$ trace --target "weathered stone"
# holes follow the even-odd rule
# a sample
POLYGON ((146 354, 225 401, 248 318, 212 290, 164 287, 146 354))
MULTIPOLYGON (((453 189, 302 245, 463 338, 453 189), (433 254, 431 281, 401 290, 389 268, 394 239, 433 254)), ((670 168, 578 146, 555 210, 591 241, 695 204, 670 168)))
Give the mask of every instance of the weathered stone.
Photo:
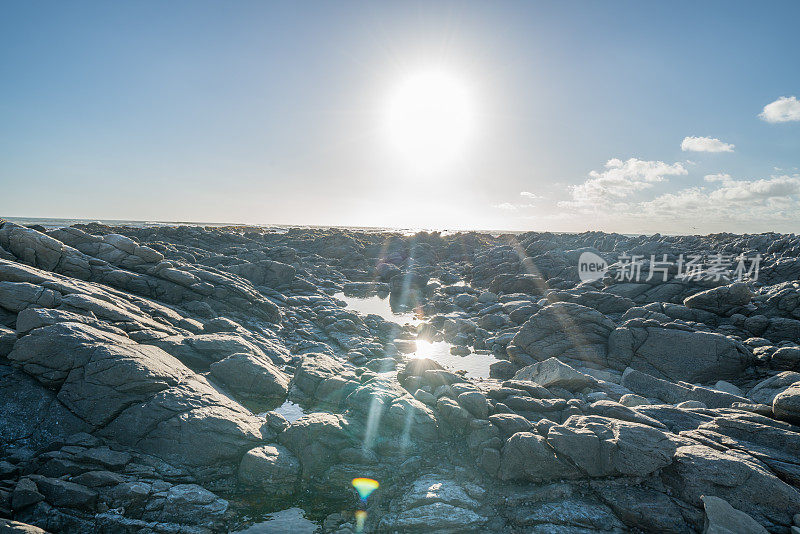
POLYGON ((604 364, 606 360, 608 335, 616 328, 612 321, 594 309, 572 303, 558 302, 541 309, 525 323, 509 345, 508 351, 511 361, 526 365, 553 357, 604 364))
POLYGON ((519 432, 511 436, 501 450, 501 461, 498 475, 501 480, 510 480, 521 479, 535 482, 539 482, 563 478, 574 478, 580 475, 579 471, 560 458, 542 436, 529 432, 519 432))
POLYGON ((300 475, 300 463, 290 451, 281 445, 267 445, 252 449, 244 455, 238 469, 238 480, 244 487, 256 489, 270 496, 287 495, 294 493, 298 488, 298 483, 300 475))
POLYGON ((645 476, 671 463, 676 446, 667 434, 655 428, 637 423, 622 421, 596 416, 572 416, 564 424, 551 427, 547 434, 547 442, 560 454, 569 459, 590 476, 617 476, 624 475, 645 476))
POLYGON ((245 399, 260 399, 283 398, 287 393, 290 379, 265 357, 247 353, 237 353, 212 364, 209 368, 212 378, 225 386, 235 395, 245 399))
POLYGON ((547 388, 552 386, 559 387, 574 391, 578 391, 596 384, 597 380, 590 376, 580 372, 556 358, 553 357, 546 360, 529 365, 517 371, 513 378, 515 380, 525 380, 533 382, 547 388))
POLYGON ((671 380, 683 380, 691 382, 701 382, 736 377, 754 361, 752 354, 740 343, 717 333, 701 332, 694 332, 671 328, 649 327, 634 327, 624 326, 616 329, 610 336, 608 342, 609 351, 608 362, 613 369, 621 370, 630 367, 656 377, 671 380))
POLYGON ((707 495, 702 497, 706 518, 704 529, 704 534, 767 534, 767 530, 748 515, 734 508, 723 499, 716 497, 707 495))

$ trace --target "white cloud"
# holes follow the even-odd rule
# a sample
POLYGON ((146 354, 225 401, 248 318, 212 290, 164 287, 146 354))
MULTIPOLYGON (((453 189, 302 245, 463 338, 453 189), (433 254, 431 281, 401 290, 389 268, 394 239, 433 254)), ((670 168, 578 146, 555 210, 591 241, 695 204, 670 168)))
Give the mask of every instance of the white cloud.
POLYGON ((800 121, 800 102, 795 96, 789 97, 781 97, 765 106, 759 116, 764 121, 772 123, 778 123, 794 121, 800 121))
POLYGON ((560 207, 585 208, 607 206, 626 198, 638 191, 651 187, 655 183, 664 181, 664 176, 677 175, 685 175, 689 173, 681 163, 668 164, 660 161, 649 161, 632 158, 625 161, 615 158, 607 161, 604 171, 591 171, 587 180, 582 184, 571 187, 572 200, 558 203, 560 207))
POLYGON ((539 199, 544 198, 531 192, 526 191, 522 191, 521 193, 520 191, 520 196, 522 196, 531 199, 539 199))
POLYGON ((731 221, 742 220, 783 220, 795 218, 800 214, 800 176, 774 176, 768 179, 750 180, 732 180, 728 174, 706 176, 707 181, 720 183, 714 190, 704 187, 692 187, 675 192, 661 195, 650 201, 639 203, 636 207, 640 215, 649 217, 686 218, 697 220, 727 219, 731 221))
POLYGON ((733 152, 735 145, 723 142, 716 138, 687 136, 683 140, 681 144, 682 151, 707 152, 733 152))
POLYGON ((507 202, 503 203, 493 205, 493 207, 499 209, 508 211, 512 211, 517 209, 517 206, 511 203, 507 202))

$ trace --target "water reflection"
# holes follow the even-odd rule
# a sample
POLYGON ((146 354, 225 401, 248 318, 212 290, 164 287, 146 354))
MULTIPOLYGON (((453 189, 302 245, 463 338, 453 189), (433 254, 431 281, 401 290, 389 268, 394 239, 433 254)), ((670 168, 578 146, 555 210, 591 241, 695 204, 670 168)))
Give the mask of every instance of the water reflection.
POLYGON ((474 378, 489 378, 489 366, 498 360, 493 354, 481 354, 471 353, 465 356, 451 354, 450 350, 453 345, 444 341, 426 341, 419 339, 416 341, 417 349, 412 358, 429 358, 454 371, 463 370, 467 371, 467 377, 474 378))
POLYGON ((230 534, 284 534, 288 533, 297 534, 313 534, 318 530, 318 525, 311 521, 305 518, 305 512, 299 508, 292 508, 269 514, 268 520, 252 525, 246 529, 235 532, 230 534))
MULTIPOLYGON (((306 414, 303 408, 299 405, 287 399, 282 405, 270 411, 276 412, 281 415, 290 423, 292 423, 306 414)), ((265 417, 267 412, 257 414, 261 417, 265 417)))
POLYGON ((401 324, 419 324, 424 320, 413 312, 399 305, 387 296, 375 295, 364 297, 347 296, 342 292, 332 295, 336 298, 345 302, 348 309, 356 311, 364 315, 372 314, 381 316, 383 319, 401 324))

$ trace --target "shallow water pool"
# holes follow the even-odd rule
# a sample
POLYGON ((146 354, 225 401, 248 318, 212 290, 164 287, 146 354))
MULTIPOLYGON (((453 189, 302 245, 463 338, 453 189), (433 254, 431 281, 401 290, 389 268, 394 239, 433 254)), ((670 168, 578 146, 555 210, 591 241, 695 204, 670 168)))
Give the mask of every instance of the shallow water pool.
POLYGON ((464 356, 455 355, 450 353, 450 349, 453 345, 444 341, 430 341, 416 340, 417 350, 409 356, 413 358, 429 358, 439 363, 443 366, 453 371, 464 370, 467 372, 466 376, 470 378, 489 378, 489 366, 498 360, 493 354, 477 354, 473 352, 468 355, 464 356))
POLYGON ((284 534, 288 533, 297 534, 314 534, 320 526, 305 517, 305 512, 300 508, 291 508, 271 513, 266 520, 252 525, 245 529, 230 534, 284 534))
POLYGON ((342 292, 332 295, 336 298, 345 302, 348 309, 359 312, 364 315, 373 314, 381 316, 385 320, 394 322, 400 324, 419 324, 424 321, 412 311, 396 311, 392 309, 388 296, 375 295, 364 297, 347 296, 342 292))

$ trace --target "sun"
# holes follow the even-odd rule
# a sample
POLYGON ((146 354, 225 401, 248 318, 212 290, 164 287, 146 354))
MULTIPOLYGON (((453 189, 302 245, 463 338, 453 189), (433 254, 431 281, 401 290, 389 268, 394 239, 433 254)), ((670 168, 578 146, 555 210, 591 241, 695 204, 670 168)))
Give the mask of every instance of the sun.
POLYGON ((466 84, 457 77, 443 70, 432 69, 417 72, 403 80, 396 88, 389 99, 386 124, 391 145, 410 163, 419 168, 437 169, 462 155, 474 124, 473 98, 466 84))

